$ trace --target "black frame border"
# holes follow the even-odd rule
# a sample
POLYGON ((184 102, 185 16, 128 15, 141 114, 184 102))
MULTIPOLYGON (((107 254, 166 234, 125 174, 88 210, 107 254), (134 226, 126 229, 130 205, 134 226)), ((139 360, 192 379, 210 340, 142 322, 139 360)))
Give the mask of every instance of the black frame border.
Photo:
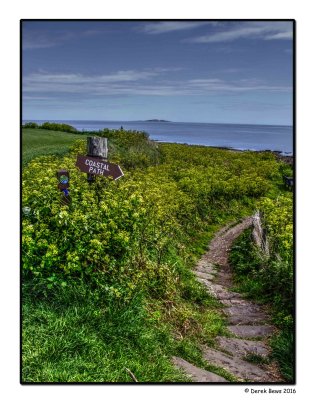
POLYGON ((292 106, 293 148, 293 176, 294 180, 293 199, 293 240, 294 246, 293 250, 294 268, 294 347, 294 376, 293 381, 289 383, 267 382, 214 382, 210 383, 190 382, 138 382, 137 385, 175 385, 184 386, 188 385, 211 386, 265 386, 269 385, 276 386, 295 386, 297 383, 296 365, 297 343, 296 338, 297 334, 296 323, 296 296, 297 292, 296 281, 296 192, 296 110, 296 19, 255 19, 209 19, 205 18, 197 19, 173 19, 169 18, 163 19, 154 19, 150 18, 146 19, 69 19, 65 18, 57 19, 44 19, 20 19, 20 41, 19 45, 20 77, 19 93, 20 103, 20 149, 19 147, 20 155, 20 223, 20 280, 19 284, 20 288, 20 369, 20 384, 33 386, 42 385, 56 385, 60 386, 67 385, 89 385, 93 386, 106 385, 133 385, 136 383, 130 382, 24 382, 22 378, 22 370, 23 366, 22 355, 22 264, 21 266, 22 242, 22 130, 23 116, 22 112, 23 106, 22 94, 23 86, 23 50, 22 46, 23 36, 23 23, 26 22, 159 22, 172 21, 195 22, 201 21, 246 22, 254 22, 258 21, 267 22, 292 22, 293 26, 293 38, 292 43, 293 47, 292 62, 293 101, 292 106))

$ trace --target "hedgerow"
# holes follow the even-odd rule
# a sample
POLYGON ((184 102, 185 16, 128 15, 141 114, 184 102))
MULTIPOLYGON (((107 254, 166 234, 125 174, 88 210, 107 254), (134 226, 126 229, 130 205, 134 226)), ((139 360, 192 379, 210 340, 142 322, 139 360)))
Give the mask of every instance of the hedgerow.
POLYGON ((43 129, 56 131, 72 133, 80 133, 77 129, 70 125, 69 124, 52 122, 45 122, 42 124, 38 124, 34 122, 28 122, 23 125, 23 128, 34 129, 43 129))

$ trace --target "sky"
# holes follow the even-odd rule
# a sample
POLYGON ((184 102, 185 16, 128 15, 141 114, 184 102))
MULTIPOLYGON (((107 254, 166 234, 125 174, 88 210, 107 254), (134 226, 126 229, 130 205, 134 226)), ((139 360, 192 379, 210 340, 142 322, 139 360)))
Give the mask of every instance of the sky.
POLYGON ((282 125, 292 125, 293 77, 293 21, 288 21, 178 20, 156 21, 22 21, 22 112, 24 120, 111 120, 124 121, 143 120, 156 118, 180 122, 238 123, 282 125))

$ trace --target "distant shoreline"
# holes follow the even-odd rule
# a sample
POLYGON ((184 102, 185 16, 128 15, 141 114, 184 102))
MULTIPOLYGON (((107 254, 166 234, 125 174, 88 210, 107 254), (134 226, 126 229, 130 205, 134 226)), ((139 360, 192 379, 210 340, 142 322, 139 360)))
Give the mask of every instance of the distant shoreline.
MULTIPOLYGON (((140 121, 132 123, 122 121, 116 122, 103 122, 92 121, 79 123, 79 121, 64 120, 63 122, 72 126, 80 132, 92 134, 93 131, 97 132, 105 129, 116 130, 123 128, 127 130, 145 132, 149 135, 150 139, 158 142, 179 143, 234 150, 235 151, 273 151, 287 157, 292 156, 294 150, 293 141, 293 131, 284 127, 270 127, 254 125, 249 126, 220 124, 180 124, 164 120, 155 119, 151 119, 150 122, 140 121)), ((35 123, 42 124, 38 119, 35 123)), ((60 123, 57 119, 53 123, 60 123)))

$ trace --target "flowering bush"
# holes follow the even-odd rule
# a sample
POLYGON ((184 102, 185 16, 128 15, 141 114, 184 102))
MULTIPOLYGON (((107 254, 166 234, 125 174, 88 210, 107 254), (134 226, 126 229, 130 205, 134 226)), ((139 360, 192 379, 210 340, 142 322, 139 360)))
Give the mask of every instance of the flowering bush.
POLYGON ((263 220, 268 236, 274 257, 278 256, 278 257, 292 265, 293 263, 293 201, 291 192, 290 193, 280 195, 274 200, 267 198, 262 199, 260 206, 263 216, 263 220))
MULTIPOLYGON (((189 256, 188 245, 195 234, 203 228, 203 222, 215 222, 221 212, 238 213, 238 206, 266 194, 272 188, 274 179, 279 179, 279 167, 274 158, 263 154, 241 153, 181 145, 160 145, 150 144, 151 155, 142 164, 138 161, 137 167, 128 169, 130 153, 120 151, 125 146, 117 139, 111 161, 118 162, 124 167, 125 176, 117 181, 97 176, 95 183, 89 184, 85 175, 75 167, 76 155, 85 153, 85 142, 79 140, 68 155, 62 158, 52 157, 40 157, 30 162, 23 172, 22 258, 24 275, 45 279, 50 287, 55 281, 66 285, 66 276, 73 276, 96 281, 116 297, 129 296, 140 288, 147 290, 156 289, 165 296, 174 295, 179 279, 179 272, 173 255, 189 256), (62 204, 60 200, 61 194, 57 188, 56 171, 60 169, 67 169, 70 174, 70 187, 71 205, 62 204)), ((137 145, 136 135, 125 136, 125 141, 131 140, 135 149, 137 145)), ((147 138, 140 136, 141 147, 147 138)))

